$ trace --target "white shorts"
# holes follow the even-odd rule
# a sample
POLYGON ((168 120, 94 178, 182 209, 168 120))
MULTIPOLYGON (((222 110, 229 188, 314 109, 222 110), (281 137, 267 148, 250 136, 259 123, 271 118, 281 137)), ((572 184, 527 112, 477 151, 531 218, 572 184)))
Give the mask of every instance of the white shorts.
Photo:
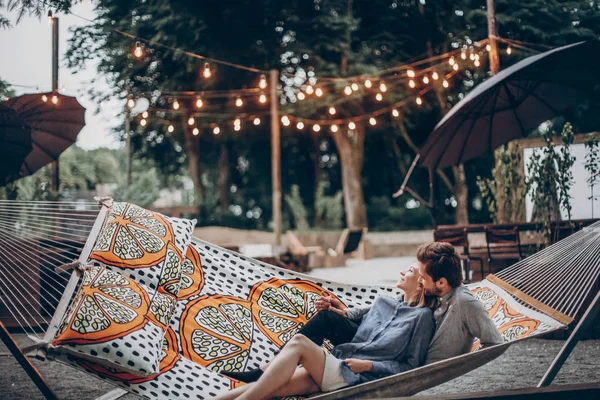
POLYGON ((324 350, 325 356, 325 360, 324 371, 321 386, 321 390, 324 392, 330 392, 349 385, 344 379, 341 372, 341 364, 343 361, 338 359, 330 353, 324 350))

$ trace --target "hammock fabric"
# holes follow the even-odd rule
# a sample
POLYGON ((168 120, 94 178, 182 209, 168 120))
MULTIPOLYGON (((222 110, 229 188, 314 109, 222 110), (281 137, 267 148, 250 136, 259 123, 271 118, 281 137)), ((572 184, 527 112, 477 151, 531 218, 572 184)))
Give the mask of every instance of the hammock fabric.
MULTIPOLYGON (((350 308, 372 304, 379 295, 399 295, 397 288, 382 286, 348 285, 318 279, 265 264, 195 238, 186 250, 181 269, 180 285, 174 312, 163 339, 158 374, 147 376, 137 374, 86 358, 76 357, 71 353, 48 353, 53 357, 149 399, 210 398, 242 384, 218 373, 223 370, 241 371, 262 366, 316 313, 315 301, 322 294, 334 296, 350 308)), ((443 382, 486 363, 501 354, 508 345, 514 341, 565 328, 568 321, 558 322, 556 315, 573 319, 579 308, 572 309, 568 315, 556 310, 555 319, 535 309, 521 298, 516 299, 507 291, 521 285, 518 290, 528 291, 526 280, 512 267, 502 272, 513 277, 510 284, 497 277, 468 286, 476 297, 483 302, 507 343, 478 351, 479 343, 474 341, 472 353, 426 366, 401 374, 319 396, 319 398, 365 397, 369 394, 409 395, 443 382), (428 377, 427 382, 419 382, 424 377, 428 377)), ((584 236, 587 250, 600 249, 599 227, 593 226, 586 235, 572 240, 580 243, 584 236)), ((115 248, 116 234, 106 241, 101 234, 97 239, 92 234, 90 238, 96 248, 115 248)), ((543 260, 557 251, 556 245, 539 253, 547 253, 533 260, 543 260)), ((63 294, 71 303, 74 291, 63 294)), ((578 255, 569 260, 575 263, 577 259, 588 255, 578 255)), ((598 277, 597 262, 592 276, 598 277)), ((548 278, 561 273, 558 268, 548 278)), ((140 279, 139 275, 130 275, 129 279, 140 279)), ((140 267, 123 265, 123 269, 140 267)), ((105 223, 101 212, 99 218, 105 223)))

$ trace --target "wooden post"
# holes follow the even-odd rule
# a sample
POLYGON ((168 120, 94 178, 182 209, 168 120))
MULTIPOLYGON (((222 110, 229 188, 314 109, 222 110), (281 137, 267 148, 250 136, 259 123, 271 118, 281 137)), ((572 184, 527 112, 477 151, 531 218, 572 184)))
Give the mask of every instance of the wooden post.
POLYGON ((493 75, 499 72, 500 68, 498 52, 496 39, 497 35, 495 16, 495 4, 494 0, 486 0, 487 4, 488 37, 490 46, 491 48, 489 52, 490 66, 490 70, 493 75))
POLYGON ((271 139, 272 161, 272 200, 273 216, 275 239, 275 244, 280 246, 281 242, 282 225, 281 206, 281 179, 280 132, 279 109, 279 99, 277 95, 277 87, 279 79, 279 71, 273 68, 270 72, 270 99, 271 121, 271 139))
POLYGON ((126 99, 125 112, 125 124, 126 146, 126 183, 128 188, 131 184, 131 169, 132 171, 131 164, 132 163, 131 156, 131 137, 130 133, 131 129, 130 127, 131 123, 131 112, 126 99))
MULTIPOLYGON (((52 90, 55 95, 58 91, 58 73, 59 51, 59 19, 55 17, 52 17, 52 90)), ((53 189, 58 192, 60 183, 59 174, 59 163, 58 159, 52 162, 52 181, 53 189)))

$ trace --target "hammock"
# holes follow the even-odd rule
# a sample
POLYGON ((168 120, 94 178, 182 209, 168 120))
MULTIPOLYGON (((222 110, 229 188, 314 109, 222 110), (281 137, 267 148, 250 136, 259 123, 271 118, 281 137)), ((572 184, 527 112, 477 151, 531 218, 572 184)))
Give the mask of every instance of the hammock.
MULTIPOLYGON (((58 352, 50 344, 74 313, 75 294, 89 286, 103 271, 100 263, 90 263, 90 254, 105 245, 116 251, 115 242, 107 246, 106 227, 121 215, 126 219, 124 203, 98 205, 90 202, 30 202, 0 201, 0 306, 3 324, 20 327, 34 343, 22 352, 37 350, 39 358, 51 358, 98 377, 145 398, 209 398, 242 384, 218 373, 224 369, 236 371, 259 367, 271 359, 275 352, 316 313, 314 302, 323 292, 335 296, 349 307, 370 305, 379 295, 398 295, 396 287, 349 285, 323 280, 271 266, 195 238, 187 248, 181 268, 180 285, 171 321, 166 323, 157 373, 145 376, 96 362, 95 358, 74 351, 58 352)), ((565 328, 583 313, 598 289, 596 285, 600 274, 600 223, 596 223, 481 282, 468 286, 488 311, 505 339, 505 344, 479 350, 478 340, 473 345, 472 352, 390 377, 312 397, 322 399, 380 397, 411 395, 457 377, 498 357, 514 342, 565 328)), ((137 208, 136 235, 148 239, 148 233, 157 232, 156 220, 163 221, 157 214, 137 208)), ((81 335, 81 339, 107 346, 118 340, 102 334, 102 325, 93 332, 81 335)), ((132 267, 130 275, 122 277, 128 285, 150 278, 132 267)), ((105 319, 113 318, 114 308, 107 307, 97 312, 105 319)), ((111 288, 113 305, 126 298, 111 288)), ((149 300, 154 301, 161 290, 149 290, 149 300)), ((142 247, 141 256, 153 258, 153 253, 142 247)), ((133 241, 133 246, 148 246, 149 241, 133 241)), ((132 325, 130 331, 135 334, 139 331, 132 325)))

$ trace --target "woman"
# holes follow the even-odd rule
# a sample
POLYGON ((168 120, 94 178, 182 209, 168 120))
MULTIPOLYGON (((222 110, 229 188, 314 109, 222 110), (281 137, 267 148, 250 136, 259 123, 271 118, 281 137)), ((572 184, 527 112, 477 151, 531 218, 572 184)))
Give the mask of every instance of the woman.
POLYGON ((352 341, 336 346, 330 354, 301 334, 296 334, 269 364, 259 380, 216 397, 221 400, 236 399, 258 399, 297 395, 306 395, 321 391, 331 391, 347 386, 370 381, 416 368, 424 363, 427 350, 435 328, 431 309, 435 303, 435 298, 426 295, 419 281, 419 263, 414 263, 407 271, 403 271, 396 286, 403 291, 405 301, 388 296, 380 296, 364 317, 352 341))

